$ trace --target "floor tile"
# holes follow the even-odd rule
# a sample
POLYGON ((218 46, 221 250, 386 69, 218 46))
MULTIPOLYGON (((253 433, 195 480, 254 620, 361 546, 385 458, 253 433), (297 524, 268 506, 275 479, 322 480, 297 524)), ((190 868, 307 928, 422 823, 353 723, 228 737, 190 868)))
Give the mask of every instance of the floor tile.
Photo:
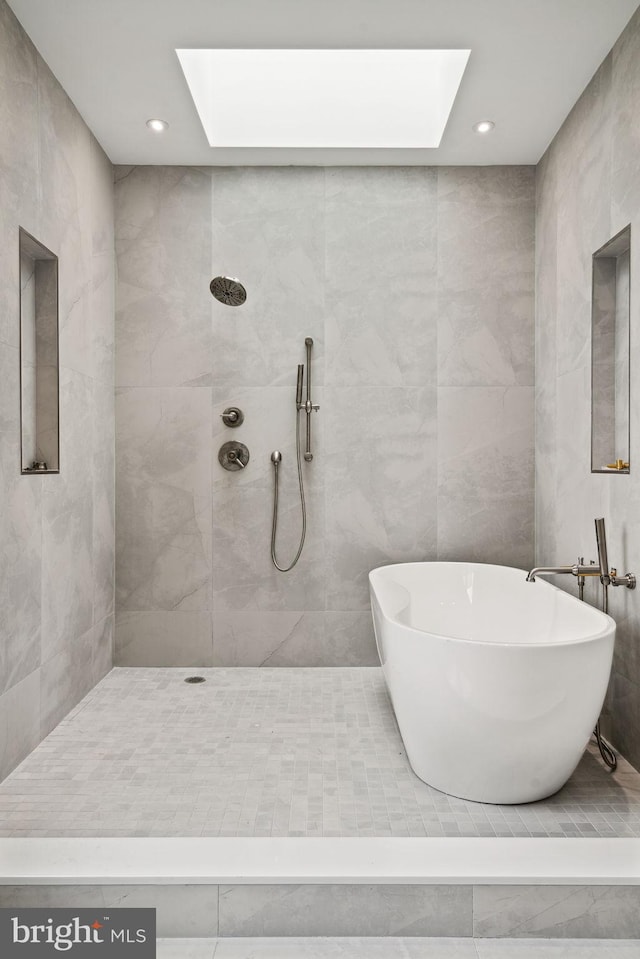
POLYGON ((594 745, 590 746, 568 784, 553 797, 538 803, 500 807, 448 797, 418 779, 409 765, 379 667, 301 668, 114 668, 0 786, 0 836, 463 836, 640 837, 640 775, 622 759, 613 775, 602 763, 594 745), (184 679, 198 673, 206 682, 190 685, 184 679))

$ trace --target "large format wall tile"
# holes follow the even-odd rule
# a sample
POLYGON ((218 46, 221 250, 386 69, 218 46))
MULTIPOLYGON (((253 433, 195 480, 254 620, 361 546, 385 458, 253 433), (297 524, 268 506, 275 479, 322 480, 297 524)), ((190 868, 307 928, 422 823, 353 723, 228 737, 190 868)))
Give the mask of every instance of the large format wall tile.
POLYGON ((72 639, 86 633, 93 623, 94 584, 93 577, 93 451, 90 439, 93 434, 93 397, 92 380, 72 370, 62 369, 60 375, 60 475, 43 476, 42 573, 42 662, 46 661, 67 646, 72 639))
POLYGON ((29 42, 7 4, 3 2, 0 6, 0 210, 0 274, 3 278, 0 287, 0 344, 6 343, 15 347, 19 346, 18 300, 19 283, 18 260, 18 226, 37 236, 38 227, 38 125, 37 53, 29 42))
MULTIPOLYGON (((170 268, 163 256, 190 228, 175 199, 183 186, 174 170, 123 167, 117 171, 118 239, 124 273, 119 284, 118 364, 130 377, 119 396, 118 467, 118 649, 127 662, 148 662, 155 649, 162 662, 182 662, 177 634, 173 653, 168 626, 155 646, 149 625, 158 610, 210 610, 214 663, 222 665, 376 664, 377 658, 369 611, 368 571, 381 564, 462 554, 471 559, 510 543, 501 561, 528 561, 532 554, 532 306, 534 181, 532 168, 463 170, 413 168, 321 169, 251 168, 210 170, 210 273, 196 278, 180 252, 170 268), (209 459, 194 450, 202 446, 197 417, 169 416, 157 425, 147 365, 155 362, 156 338, 144 332, 146 304, 133 293, 134 274, 154 283, 162 315, 169 316, 174 288, 192 287, 195 305, 210 274, 236 275, 247 287, 247 303, 232 309, 209 298, 213 348, 196 386, 210 395, 209 459), (276 572, 270 558, 274 476, 270 453, 281 450, 277 558, 287 566, 296 554, 301 528, 295 457, 295 393, 297 364, 305 362, 304 336, 313 336, 312 399, 321 409, 312 415, 312 463, 303 463, 308 522, 306 542, 299 562, 289 573, 276 572), (189 489, 209 499, 211 529, 211 597, 207 607, 205 581, 194 574, 189 489), (470 429, 462 412, 452 419, 442 383, 493 387, 493 403, 480 399, 470 429), (251 454, 246 469, 228 472, 217 463, 218 451, 225 442, 244 442, 251 454), (182 448, 183 471, 171 497, 160 497, 165 460, 182 448), (244 410, 245 422, 235 430, 224 426, 219 414, 231 404, 244 410), (181 533, 187 545, 177 562, 162 559, 181 533), (459 307, 458 331, 447 342, 448 320, 459 307), (125 613, 140 613, 140 640, 125 613), (464 523, 470 495, 474 521, 464 523), (130 358, 132 329, 140 333, 130 358), (161 261, 170 278, 155 276, 161 261), (499 482, 490 465, 499 459, 499 482)), ((188 323, 187 315, 174 321, 176 331, 188 323)), ((202 230, 203 207, 192 215, 202 230)), ((199 626, 188 656, 199 647, 199 626)), ((199 307, 194 307, 194 331, 200 322, 199 307)))
POLYGON ((378 665, 370 612, 268 612, 215 610, 213 614, 213 666, 345 666, 378 665))
POLYGON ((213 236, 210 276, 223 275, 239 278, 248 292, 244 306, 234 308, 212 301, 213 329, 212 373, 215 386, 231 388, 285 385, 295 381, 295 363, 303 361, 304 338, 310 336, 317 340, 315 369, 316 383, 322 385, 321 364, 324 316, 324 170, 313 168, 235 168, 215 170, 213 174, 213 236))
MULTIPOLYGON (((108 255, 112 270, 114 263, 114 185, 113 167, 109 159, 94 136, 90 135, 89 202, 89 229, 91 244, 91 251, 94 256, 108 255)), ((114 326, 112 313, 110 325, 112 336, 114 326)))
POLYGON ((221 886, 219 902, 219 935, 227 936, 470 936, 472 923, 471 909, 472 891, 471 886, 397 885, 329 885, 253 885, 221 886))
POLYGON ((438 179, 438 382, 440 386, 529 386, 533 384, 533 232, 534 172, 532 167, 478 168, 440 169, 438 179))
POLYGON ((634 886, 541 886, 479 886, 473 889, 474 911, 473 935, 477 937, 497 938, 501 937, 518 938, 536 937, 557 938, 640 938, 640 921, 638 917, 638 889, 634 886))
MULTIPOLYGON (((283 456, 280 471, 283 483, 293 478, 297 485, 296 450, 296 425, 299 418, 302 453, 306 449, 306 413, 296 413, 296 387, 297 365, 305 360, 303 341, 293 341, 281 359, 282 368, 288 375, 288 385, 276 387, 258 387, 226 386, 212 389, 213 486, 215 499, 216 490, 250 487, 273 488, 273 466, 270 453, 278 449, 283 456), (249 466, 241 472, 225 471, 218 462, 218 450, 225 442, 243 442, 250 451, 249 466), (221 413, 229 406, 239 407, 244 413, 244 422, 238 427, 229 428, 222 422, 221 413)), ((312 402, 320 405, 320 410, 312 412, 311 431, 313 459, 310 463, 303 463, 303 478, 307 487, 320 490, 324 482, 325 465, 324 440, 326 418, 325 393, 314 374, 312 381, 312 402)), ((318 373, 321 362, 313 356, 313 374, 318 373)))
MULTIPOLYGON (((638 731, 640 727, 640 684, 628 678, 616 669, 619 662, 615 661, 607 699, 610 739, 621 752, 636 768, 640 768, 640 748, 638 731)), ((637 625, 632 635, 632 642, 637 643, 637 625)))
POLYGON ((157 914, 157 924, 156 931, 158 936, 193 938, 194 940, 215 937, 218 931, 218 887, 214 885, 141 885, 123 885, 119 884, 97 885, 32 885, 0 887, 0 907, 27 908, 69 908, 70 903, 75 908, 154 908, 157 914))
POLYGON ((335 610, 365 610, 369 608, 368 573, 374 567, 388 563, 436 558, 437 445, 436 426, 436 390, 432 387, 406 389, 394 388, 353 387, 332 389, 333 403, 326 413, 326 489, 327 493, 326 550, 327 608, 335 610))
POLYGON ((73 637, 83 634, 92 626, 94 591, 92 545, 92 524, 93 516, 90 494, 77 501, 75 508, 51 516, 47 514, 46 497, 43 522, 42 539, 43 556, 42 563, 42 624, 41 655, 43 664, 53 656, 67 649, 73 637))
POLYGON ((99 253, 92 256, 91 263, 92 276, 91 295, 91 310, 90 317, 92 340, 92 367, 95 380, 108 384, 112 394, 114 385, 115 357, 114 327, 115 293, 115 283, 113 253, 99 253))
POLYGON ((86 634, 65 645, 44 662, 40 670, 40 684, 41 716, 40 731, 43 739, 87 693, 95 684, 93 666, 93 657, 95 634, 93 626, 86 634))
MULTIPOLYGON (((3 507, 0 513, 0 610, 0 694, 28 675, 40 664, 41 612, 41 587, 42 487, 40 477, 21 477, 19 472, 20 454, 19 440, 16 431, 5 432, 0 429, 0 491, 3 507)), ((17 351, 2 349, 0 353, 17 363, 17 351)))
POLYGON ((438 554, 441 559, 485 562, 529 568, 533 561, 532 513, 530 508, 533 498, 533 389, 528 387, 443 388, 439 392, 438 419, 438 554))
POLYGON ((117 364, 117 383, 119 387, 211 385, 211 321, 209 283, 211 239, 211 181, 209 173, 197 169, 177 167, 136 167, 116 177, 116 246, 118 269, 118 301, 116 323, 118 339, 117 364))
POLYGON ((112 663, 113 553, 113 244, 112 169, 108 159, 4 2, 0 0, 0 351, 0 579, 0 754, 0 778, 19 762, 112 663), (61 472, 57 475, 20 475, 18 235, 20 225, 59 256, 60 408, 61 472))
MULTIPOLYGON (((590 473, 591 344, 591 284, 593 251, 630 222, 633 236, 640 223, 640 191, 638 187, 637 160, 640 124, 640 16, 635 15, 568 117, 538 167, 536 243, 537 278, 536 295, 537 328, 536 519, 537 562, 552 565, 570 563, 579 555, 596 559, 593 519, 602 515, 606 520, 610 563, 627 572, 640 568, 640 530, 636 519, 640 490, 634 456, 640 442, 640 386, 634 372, 634 328, 631 333, 631 473, 627 476, 590 473)), ((640 763, 640 713, 637 706, 640 683, 640 663, 634 653, 640 622, 635 593, 610 589, 610 610, 618 625, 613 674, 606 702, 608 736, 634 764, 640 763)), ((631 302, 637 302, 640 279, 640 251, 632 239, 631 302)), ((599 605, 597 590, 590 590, 589 601, 599 605)), ((575 589, 574 584, 557 583, 565 588, 575 589)))
POLYGON ((302 663, 306 665, 335 665, 331 657, 324 656, 324 612, 273 612, 215 611, 213 619, 214 665, 219 666, 281 666, 302 663))
POLYGON ((117 627, 115 647, 115 655, 119 666, 213 666, 211 627, 211 614, 207 611, 157 610, 143 611, 122 611, 118 613, 116 623, 117 627))
POLYGON ((165 388, 161 389, 129 389, 119 391, 116 398, 117 450, 117 587, 120 609, 139 610, 202 610, 210 607, 211 559, 211 447, 211 412, 209 391, 198 388, 165 388))
POLYGON ((436 370, 436 217, 437 172, 430 168, 328 168, 326 172, 326 304, 325 343, 326 383, 335 386, 434 386, 436 370))
POLYGON ((612 208, 613 228, 616 232, 632 220, 637 226, 640 208, 640 189, 637 172, 637 158, 640 147, 640 111, 638 107, 640 92, 640 71, 638 67, 638 35, 640 31, 640 15, 637 11, 629 25, 614 48, 612 54, 612 85, 610 109, 612 113, 612 154, 613 158, 612 183, 612 208))
POLYGON ((115 529, 115 428, 113 412, 113 385, 94 381, 93 388, 93 436, 94 440, 93 459, 93 536, 92 540, 94 593, 94 622, 100 621, 114 610, 115 572, 114 555, 115 529))
POLYGON ((75 108, 47 67, 39 59, 38 74, 38 91, 40 107, 40 154, 42 205, 39 240, 59 257, 59 347, 60 365, 89 376, 93 376, 93 342, 91 320, 91 213, 89 171, 91 159, 91 135, 75 108))
MULTIPOLYGON (((220 489, 215 492, 213 527, 214 550, 213 573, 213 608, 217 610, 321 610, 325 608, 324 541, 324 499, 316 494, 309 483, 306 491, 307 533, 303 551, 297 565, 287 573, 278 572, 272 564, 270 553, 273 508, 271 488, 263 487, 243 487, 220 489)), ((276 555, 280 566, 289 566, 296 554, 303 526, 297 481, 292 478, 280 486, 276 543, 276 555)))
POLYGON ((40 722, 40 671, 36 669, 18 682, 0 696, 0 780, 8 775, 41 741, 40 722))
POLYGON ((554 523, 540 523, 539 518, 552 515, 555 506, 558 469, 562 468, 557 455, 557 390, 556 367, 557 275, 557 165, 553 153, 547 153, 536 169, 536 245, 535 258, 536 268, 535 283, 536 299, 535 359, 536 379, 535 406, 535 442, 536 546, 535 561, 537 565, 549 564, 548 557, 556 555, 556 536, 554 523))

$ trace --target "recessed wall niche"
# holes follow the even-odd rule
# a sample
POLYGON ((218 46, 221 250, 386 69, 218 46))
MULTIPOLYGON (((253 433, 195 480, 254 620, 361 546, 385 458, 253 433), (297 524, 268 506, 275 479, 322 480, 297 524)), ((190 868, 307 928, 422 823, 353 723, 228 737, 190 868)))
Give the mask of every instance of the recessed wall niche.
POLYGON ((630 252, 631 230, 629 225, 593 254, 592 311, 592 472, 628 473, 630 469, 629 433, 630 381, 630 252))
POLYGON ((23 474, 48 473, 59 473, 59 373, 58 350, 58 257, 21 227, 19 233, 20 281, 20 379, 21 401, 21 470, 23 474))

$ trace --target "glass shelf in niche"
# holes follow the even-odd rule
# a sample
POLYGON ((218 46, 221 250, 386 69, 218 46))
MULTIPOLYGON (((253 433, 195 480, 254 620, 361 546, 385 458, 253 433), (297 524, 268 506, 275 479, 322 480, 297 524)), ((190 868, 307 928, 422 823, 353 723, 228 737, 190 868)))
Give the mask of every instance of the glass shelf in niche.
POLYGON ((58 257, 21 227, 19 231, 20 320, 21 473, 32 475, 59 473, 59 361, 58 338, 58 257))

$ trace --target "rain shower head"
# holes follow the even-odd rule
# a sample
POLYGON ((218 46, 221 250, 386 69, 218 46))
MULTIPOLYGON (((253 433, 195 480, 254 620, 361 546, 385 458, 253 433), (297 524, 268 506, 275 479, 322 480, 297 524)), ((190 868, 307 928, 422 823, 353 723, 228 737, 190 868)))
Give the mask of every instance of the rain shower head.
POLYGON ((213 278, 210 284, 210 290, 213 296, 221 303, 232 306, 238 306, 243 304, 247 297, 246 291, 239 279, 221 276, 213 278))

